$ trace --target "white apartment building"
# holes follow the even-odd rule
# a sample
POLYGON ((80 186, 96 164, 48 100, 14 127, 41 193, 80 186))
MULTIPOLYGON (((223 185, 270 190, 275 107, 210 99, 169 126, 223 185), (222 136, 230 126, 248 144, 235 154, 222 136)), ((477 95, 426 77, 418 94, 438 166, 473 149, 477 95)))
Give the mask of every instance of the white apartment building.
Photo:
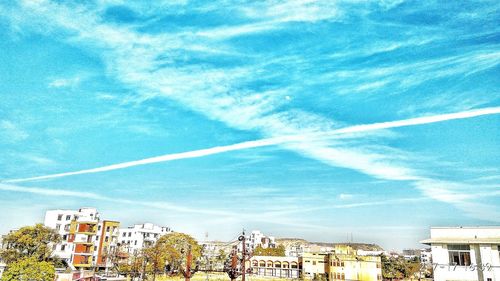
MULTIPOLYGON (((263 248, 275 248, 276 246, 275 237, 271 236, 267 236, 262 233, 262 232, 258 230, 255 230, 250 233, 251 234, 246 236, 246 250, 250 252, 253 252, 256 247, 260 246, 263 248)), ((238 250, 241 251, 241 246, 239 246, 238 250)))
POLYGON ((54 254, 65 260, 68 265, 73 268, 83 269, 94 268, 105 268, 113 266, 109 261, 109 257, 116 248, 118 241, 118 234, 119 222, 100 219, 100 215, 95 208, 82 208, 78 210, 50 210, 46 212, 44 223, 45 226, 55 229, 62 236, 62 242, 53 246, 54 254))
POLYGON ((428 249, 423 249, 420 254, 420 262, 427 265, 432 264, 432 252, 430 248, 428 249))
MULTIPOLYGON (((69 264, 72 264, 73 253, 75 249, 75 243, 71 242, 70 233, 71 225, 72 221, 80 221, 93 222, 97 223, 99 219, 99 214, 95 208, 82 208, 78 210, 64 210, 60 209, 56 210, 47 210, 45 216, 44 225, 57 231, 61 235, 62 239, 61 243, 53 246, 54 254, 63 259, 69 264)), ((79 241, 87 241, 89 234, 75 234, 74 240, 79 241)))
POLYGON ((119 229, 119 236, 118 240, 122 248, 130 254, 136 253, 144 248, 152 245, 162 236, 172 232, 172 230, 168 227, 164 227, 155 225, 151 223, 146 223, 142 224, 138 224, 131 226, 127 228, 123 228, 119 229))
POLYGON ((458 280, 477 281, 500 281, 500 226, 494 226, 490 227, 434 227, 430 229, 431 238, 420 242, 431 246, 434 271, 434 280, 439 281, 458 280))

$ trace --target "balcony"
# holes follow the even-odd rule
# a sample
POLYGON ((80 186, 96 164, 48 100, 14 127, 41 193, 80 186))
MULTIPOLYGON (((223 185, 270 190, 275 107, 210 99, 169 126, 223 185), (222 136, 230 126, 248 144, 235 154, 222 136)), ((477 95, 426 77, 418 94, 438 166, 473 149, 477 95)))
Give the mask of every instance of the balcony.
POLYGON ((92 265, 92 257, 87 255, 77 254, 75 254, 73 258, 73 265, 76 267, 91 267, 92 265))
POLYGON ((76 230, 76 233, 83 234, 96 234, 97 230, 96 225, 95 223, 79 223, 79 224, 76 230))
POLYGON ((83 255, 87 256, 88 255, 92 255, 93 251, 94 251, 94 247, 93 246, 86 243, 84 244, 76 244, 75 250, 75 255, 83 255))

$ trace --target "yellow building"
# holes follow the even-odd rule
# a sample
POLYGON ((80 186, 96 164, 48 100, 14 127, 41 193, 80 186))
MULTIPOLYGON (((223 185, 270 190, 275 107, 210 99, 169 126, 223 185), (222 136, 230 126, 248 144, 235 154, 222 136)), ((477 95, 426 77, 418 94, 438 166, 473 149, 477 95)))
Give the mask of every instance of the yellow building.
POLYGON ((324 253, 303 253, 299 260, 302 267, 302 277, 306 279, 321 279, 322 277, 326 277, 327 268, 328 260, 328 254, 324 253))
POLYGON ((335 248, 334 252, 328 254, 328 262, 326 270, 328 280, 332 281, 337 280, 348 280, 373 281, 382 280, 381 258, 378 256, 359 256, 350 246, 339 246, 335 248))
POLYGON ((120 223, 117 221, 104 220, 99 223, 98 231, 99 239, 97 240, 98 246, 96 266, 100 268, 104 268, 111 267, 112 263, 111 258, 113 254, 117 249, 118 238, 118 234, 120 223))

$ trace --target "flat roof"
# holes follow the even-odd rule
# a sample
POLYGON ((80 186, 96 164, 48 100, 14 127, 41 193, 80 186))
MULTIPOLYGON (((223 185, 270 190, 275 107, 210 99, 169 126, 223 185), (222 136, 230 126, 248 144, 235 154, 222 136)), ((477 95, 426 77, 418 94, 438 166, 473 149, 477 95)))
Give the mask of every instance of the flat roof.
POLYGON ((488 238, 451 238, 441 237, 439 238, 433 238, 427 239, 420 241, 420 243, 429 245, 434 244, 500 244, 500 237, 488 238))
POLYGON ((496 226, 449 226, 447 227, 445 226, 431 227, 431 229, 484 229, 500 229, 500 225, 496 226))

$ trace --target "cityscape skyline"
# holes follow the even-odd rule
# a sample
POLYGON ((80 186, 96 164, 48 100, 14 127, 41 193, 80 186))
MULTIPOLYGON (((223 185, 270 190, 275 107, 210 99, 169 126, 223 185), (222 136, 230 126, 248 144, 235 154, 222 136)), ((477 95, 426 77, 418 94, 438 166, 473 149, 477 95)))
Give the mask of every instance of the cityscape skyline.
POLYGON ((428 235, 429 226, 491 226, 500 224, 500 67, 499 31, 500 5, 497 1, 463 1, 443 4, 430 1, 304 1, 230 2, 157 1, 150 3, 102 0, 83 3, 42 0, 25 0, 0 3, 0 216, 0 232, 43 221, 43 213, 50 209, 74 209, 89 205, 126 225, 150 222, 203 238, 205 233, 218 240, 228 240, 242 229, 258 229, 277 237, 296 237, 315 242, 342 242, 352 234, 355 241, 374 243, 386 249, 417 248, 428 235))

